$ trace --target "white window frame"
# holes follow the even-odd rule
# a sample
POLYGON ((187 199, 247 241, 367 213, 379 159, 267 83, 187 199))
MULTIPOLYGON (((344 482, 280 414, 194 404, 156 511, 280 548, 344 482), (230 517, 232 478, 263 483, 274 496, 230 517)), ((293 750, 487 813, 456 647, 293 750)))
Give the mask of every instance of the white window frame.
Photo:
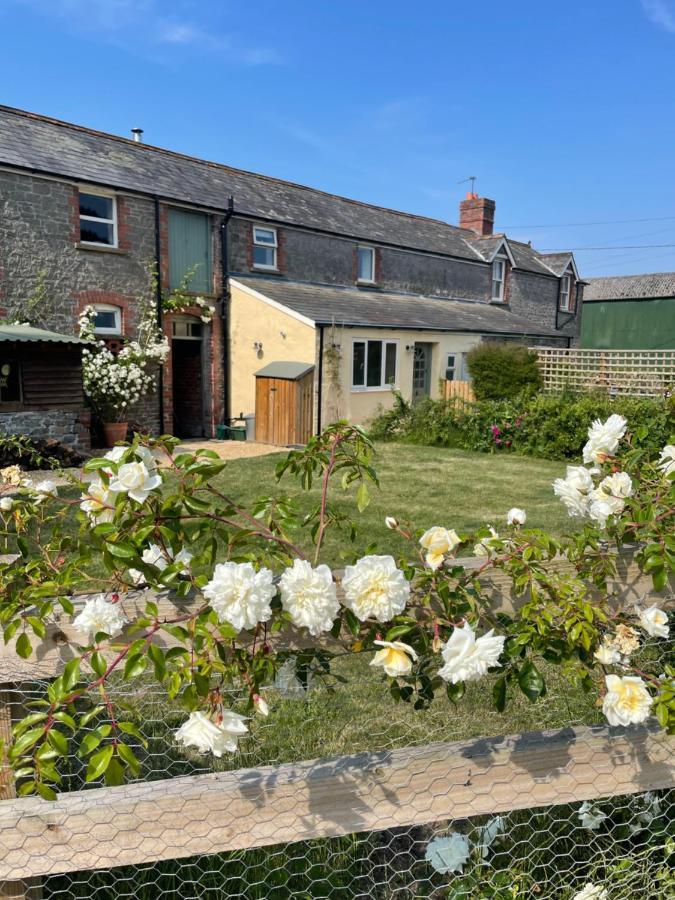
POLYGON ((559 309, 568 313, 571 309, 570 303, 571 297, 571 287, 572 287, 570 274, 564 274, 561 278, 559 300, 559 309))
POLYGON ((93 304, 93 307, 96 312, 114 312, 116 326, 112 328, 100 327, 94 326, 94 333, 98 335, 118 336, 122 336, 122 311, 120 307, 109 304, 93 304))
POLYGON ((460 381, 464 380, 462 376, 463 374, 463 367, 464 363, 463 359, 464 355, 462 352, 452 351, 445 351, 445 358, 446 364, 444 370, 444 377, 447 381, 447 372, 449 368, 453 369, 453 381, 460 381), (449 356, 454 358, 454 365, 451 367, 448 363, 449 356))
POLYGON ((374 247, 367 245, 357 245, 357 283, 364 284, 375 284, 376 282, 375 276, 376 256, 376 252, 374 247), (367 251, 370 253, 371 263, 371 278, 364 278, 360 277, 360 255, 361 251, 367 251))
POLYGON ((112 218, 109 219, 79 214, 79 221, 89 221, 112 225, 113 242, 109 244, 95 241, 80 240, 81 244, 94 247, 116 249, 118 248, 118 231, 117 198, 115 193, 96 188, 94 189, 82 185, 78 187, 78 214, 79 212, 79 198, 80 194, 87 194, 112 200, 112 218))
POLYGON ((273 264, 271 265, 256 263, 253 257, 253 268, 270 271, 278 271, 278 234, 276 228, 261 226, 253 226, 252 235, 253 243, 253 247, 258 246, 273 250, 273 264), (274 242, 264 241, 257 240, 257 234, 260 230, 273 234, 274 242))
POLYGON ((507 258, 499 256, 492 261, 491 272, 491 302, 500 303, 504 302, 505 295, 506 273, 506 268, 507 258), (496 278, 496 272, 501 266, 501 278, 496 278), (495 285, 499 286, 497 295, 495 295, 495 285))
POLYGON ((356 393, 365 392, 380 392, 387 391, 394 387, 398 387, 399 369, 399 341, 395 339, 369 338, 352 338, 352 348, 350 362, 350 375, 351 391, 356 393), (380 386, 366 386, 368 366, 368 343, 382 343, 381 371, 380 376, 380 386), (353 381, 354 377, 354 348, 355 344, 365 344, 364 375, 364 385, 355 385, 353 381), (395 360, 395 370, 394 381, 390 383, 385 381, 386 363, 386 349, 390 344, 396 347, 395 360))

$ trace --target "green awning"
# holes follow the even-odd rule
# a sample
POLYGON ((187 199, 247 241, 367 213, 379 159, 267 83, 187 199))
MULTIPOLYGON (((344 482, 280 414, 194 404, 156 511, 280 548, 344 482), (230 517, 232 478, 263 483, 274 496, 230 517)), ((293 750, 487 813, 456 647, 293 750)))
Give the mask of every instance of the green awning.
POLYGON ((301 379, 305 375, 314 369, 314 365, 300 362, 284 361, 277 361, 269 364, 255 373, 255 377, 277 378, 296 381, 301 379))
POLYGON ((0 341, 69 343, 74 344, 86 344, 90 342, 74 335, 66 335, 28 325, 0 324, 0 341))

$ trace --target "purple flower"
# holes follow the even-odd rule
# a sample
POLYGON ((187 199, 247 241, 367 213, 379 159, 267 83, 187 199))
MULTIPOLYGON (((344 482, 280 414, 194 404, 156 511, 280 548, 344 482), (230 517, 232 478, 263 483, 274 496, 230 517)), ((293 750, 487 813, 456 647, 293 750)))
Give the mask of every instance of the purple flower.
POLYGON ((498 438, 501 433, 501 429, 496 425, 491 426, 491 431, 494 438, 498 438))

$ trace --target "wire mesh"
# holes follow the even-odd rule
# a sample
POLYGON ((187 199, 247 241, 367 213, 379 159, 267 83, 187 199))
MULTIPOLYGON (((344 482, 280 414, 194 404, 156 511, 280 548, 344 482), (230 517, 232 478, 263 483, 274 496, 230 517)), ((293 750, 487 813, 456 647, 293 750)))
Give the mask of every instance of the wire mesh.
MULTIPOLYGON (((236 752, 217 761, 176 744, 173 735, 187 714, 167 702, 160 686, 145 678, 113 684, 113 696, 148 740, 133 747, 143 763, 135 786, 106 789, 93 796, 84 781, 84 762, 71 755, 62 787, 66 797, 97 797, 95 805, 82 804, 67 816, 39 799, 20 800, 22 845, 16 835, 17 825, 0 802, 0 859, 39 858, 39 893, 16 880, 0 896, 70 898, 278 899, 299 898, 571 898, 588 884, 601 885, 609 900, 675 898, 675 792, 663 778, 655 791, 641 749, 608 741, 596 746, 588 732, 588 760, 582 769, 566 751, 547 768, 547 745, 514 744, 524 762, 510 772, 490 738, 551 728, 567 736, 572 726, 590 726, 603 722, 594 698, 563 679, 558 670, 547 670, 549 690, 545 701, 535 704, 515 695, 503 715, 490 709, 491 678, 472 684, 458 706, 443 698, 422 712, 392 700, 387 683, 368 671, 369 655, 360 653, 335 660, 334 670, 343 680, 313 678, 306 690, 288 670, 264 693, 272 711, 268 720, 256 715, 236 752), (228 850, 227 829, 249 810, 257 824, 250 846, 228 850), (537 786, 549 782, 551 772, 567 772, 566 787, 553 802, 542 803, 537 786), (439 798, 466 795, 463 817, 436 817, 439 798), (203 803, 193 801, 194 775, 241 779, 232 793, 226 781, 208 781, 203 803), (110 845, 132 854, 142 851, 149 861, 115 866, 110 845), (332 767, 340 776, 322 785, 329 757, 368 753, 332 767), (628 756, 644 780, 628 786, 622 768, 628 756), (342 824, 361 821, 367 826, 340 833, 342 824), (393 771, 393 780, 379 779, 380 765, 393 771), (392 823, 391 808, 399 808, 401 825, 392 823), (286 840, 289 823, 301 839, 286 840), (464 742, 446 753, 445 742, 464 742), (154 793, 140 793, 157 780, 154 793), (35 837, 46 820, 46 836, 35 837), (490 814, 472 814, 490 806, 490 814)), ((44 694, 46 681, 23 682, 12 687, 13 711, 44 694)), ((641 649, 646 660, 673 661, 673 645, 660 640, 641 649)), ((241 696, 231 695, 231 708, 244 710, 241 696)))

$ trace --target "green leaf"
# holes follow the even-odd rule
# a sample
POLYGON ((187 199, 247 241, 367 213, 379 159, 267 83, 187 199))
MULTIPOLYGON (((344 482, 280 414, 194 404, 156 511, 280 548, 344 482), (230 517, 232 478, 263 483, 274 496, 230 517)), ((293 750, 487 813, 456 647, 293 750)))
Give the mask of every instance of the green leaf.
POLYGON ((36 782, 36 789, 39 795, 44 799, 50 801, 56 800, 57 795, 54 789, 45 784, 41 782, 36 782))
POLYGON ((30 656, 32 649, 31 643, 26 632, 22 632, 17 639, 16 644, 16 652, 21 658, 26 659, 30 656))
POLYGON ((134 724, 130 722, 118 722, 118 727, 120 731, 135 737, 145 746, 147 747, 147 741, 138 727, 134 724))
POLYGON ((64 734, 52 728, 48 733, 47 739, 49 744, 62 756, 67 756, 68 752, 68 740, 64 734))
POLYGON ((465 692, 465 686, 464 682, 459 682, 454 684, 450 683, 446 684, 446 691, 448 698, 451 702, 456 704, 463 696, 465 692))
POLYGON ((522 691, 528 698, 532 702, 536 701, 539 697, 545 695, 545 683, 543 678, 534 663, 529 660, 523 665, 518 676, 518 683, 522 691))
POLYGON ((86 773, 86 781, 91 782, 101 777, 106 771, 114 754, 114 746, 110 744, 93 754, 89 761, 86 773))
POLYGON ((141 766, 140 762, 128 745, 124 744, 118 744, 118 753, 120 757, 130 768, 134 776, 138 776, 141 766))
POLYGON ((344 614, 346 623, 349 629, 354 636, 358 635, 360 631, 360 622, 352 611, 346 608, 343 609, 344 614))
POLYGON ((103 677, 107 669, 107 663, 104 656, 99 651, 95 651, 90 658, 90 665, 97 676, 103 677))
POLYGON ((356 496, 356 502, 357 508, 360 513, 363 513, 370 503, 370 497, 367 485, 364 481, 358 489, 356 496))
POLYGON ((137 677, 145 671, 147 664, 147 658, 142 654, 138 653, 129 657, 125 663, 124 672, 124 679, 127 680, 137 677))
POLYGON ((494 683, 492 691, 492 696, 495 707, 499 712, 503 712, 505 708, 507 699, 507 683, 506 679, 503 675, 494 683))
POLYGON ((124 783, 124 769, 118 759, 112 758, 105 771, 105 784, 108 786, 118 786, 124 783))
POLYGON ((138 552, 134 546, 127 542, 118 542, 106 541, 106 548, 112 556, 124 559, 130 559, 138 557, 138 552))
POLYGON ((412 630, 413 626, 411 625, 398 625, 393 627, 387 631, 385 639, 388 641, 394 641, 399 637, 404 635, 408 633, 412 630))

